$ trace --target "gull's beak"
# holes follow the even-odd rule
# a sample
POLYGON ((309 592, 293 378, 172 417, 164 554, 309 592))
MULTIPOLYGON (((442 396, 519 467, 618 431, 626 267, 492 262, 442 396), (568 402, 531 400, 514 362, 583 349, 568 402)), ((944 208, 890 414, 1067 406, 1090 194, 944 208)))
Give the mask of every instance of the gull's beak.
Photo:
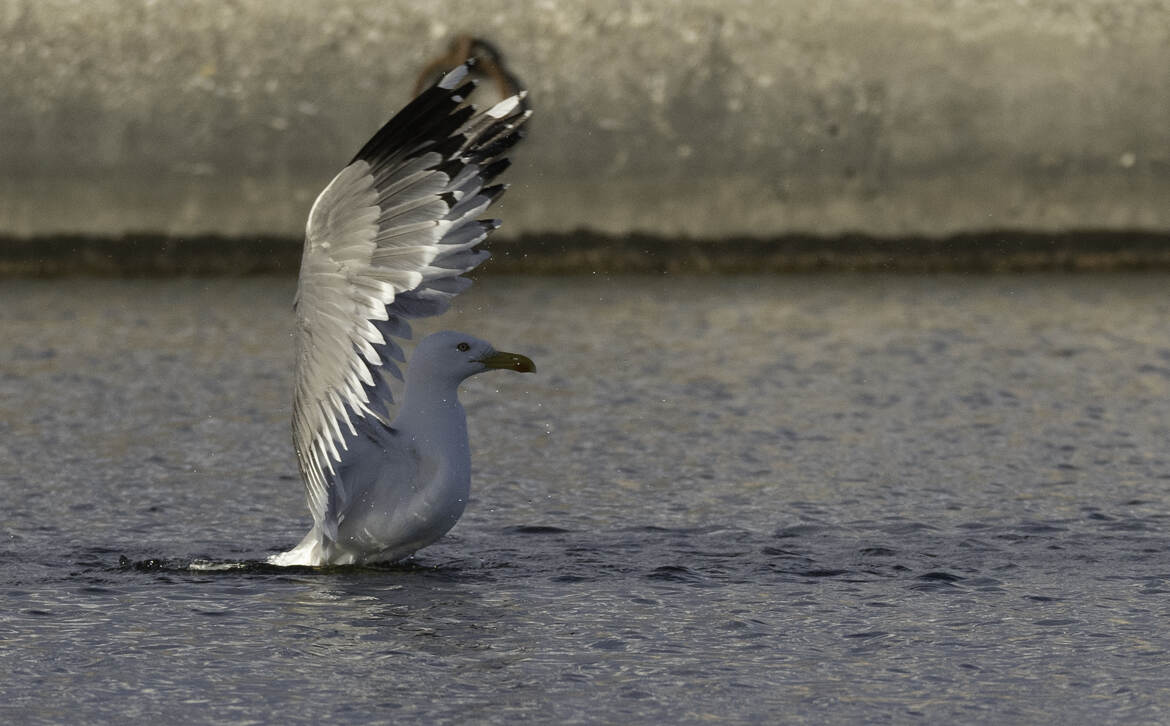
POLYGON ((495 352, 478 361, 485 365, 487 369, 501 369, 512 370, 518 372, 535 372, 536 368, 532 360, 523 355, 509 352, 495 352))

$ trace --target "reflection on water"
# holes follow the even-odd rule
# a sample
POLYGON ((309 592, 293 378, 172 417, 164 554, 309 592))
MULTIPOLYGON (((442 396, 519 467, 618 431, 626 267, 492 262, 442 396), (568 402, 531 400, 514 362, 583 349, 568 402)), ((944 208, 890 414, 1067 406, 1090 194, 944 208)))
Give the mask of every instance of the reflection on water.
POLYGON ((283 570, 259 564, 268 553, 293 545, 309 524, 289 443, 291 279, 6 282, 0 319, 9 343, 0 350, 0 595, 1 666, 10 674, 0 717, 13 722, 145 720, 512 722, 695 722, 716 719, 826 723, 937 721, 1157 721, 1169 703, 1168 657, 1170 350, 1165 277, 884 277, 520 279, 488 276, 441 325, 466 329, 537 360, 538 377, 479 377, 465 389, 474 453, 473 502, 457 529, 412 562, 385 567, 283 570))

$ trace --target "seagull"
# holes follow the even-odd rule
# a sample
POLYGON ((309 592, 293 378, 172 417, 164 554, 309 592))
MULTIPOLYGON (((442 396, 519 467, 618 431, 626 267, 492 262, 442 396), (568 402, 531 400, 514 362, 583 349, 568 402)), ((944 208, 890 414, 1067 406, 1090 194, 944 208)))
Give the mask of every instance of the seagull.
POLYGON ((528 357, 496 350, 490 343, 463 333, 446 331, 427 336, 416 345, 404 377, 399 365, 406 359, 396 340, 412 337, 408 320, 445 313, 452 298, 472 284, 464 275, 490 256, 477 247, 500 221, 478 219, 506 188, 490 184, 510 163, 500 155, 520 139, 520 128, 531 114, 520 92, 479 113, 465 101, 474 88, 470 61, 450 71, 391 118, 321 192, 310 211, 295 301, 296 368, 292 426, 294 445, 314 525, 296 547, 267 559, 278 566, 325 566, 397 561, 438 540, 453 527, 464 511, 470 491, 470 451, 465 412, 458 400, 458 386, 468 377, 488 370, 536 371, 528 357), (388 375, 405 382, 395 416, 388 375))

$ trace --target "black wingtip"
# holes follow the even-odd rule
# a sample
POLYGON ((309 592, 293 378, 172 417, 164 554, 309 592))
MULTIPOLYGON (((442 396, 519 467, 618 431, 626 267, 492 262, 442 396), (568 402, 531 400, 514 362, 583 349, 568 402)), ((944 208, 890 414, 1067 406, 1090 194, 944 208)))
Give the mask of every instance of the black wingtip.
POLYGON ((511 166, 512 162, 507 158, 501 158, 491 163, 480 172, 484 183, 490 183, 502 173, 511 166))
POLYGON ((479 195, 487 198, 490 204, 495 202, 510 186, 507 184, 496 184, 496 185, 485 187, 479 192, 479 195))
POLYGON ((365 161, 373 165, 378 160, 426 142, 441 143, 451 136, 475 111, 465 103, 478 84, 474 79, 457 78, 455 87, 444 87, 450 75, 450 71, 439 81, 421 93, 384 124, 361 148, 350 162, 365 161))
POLYGON ((485 145, 478 150, 477 157, 484 159, 490 159, 495 157, 512 147, 523 138, 520 129, 517 129, 485 145))

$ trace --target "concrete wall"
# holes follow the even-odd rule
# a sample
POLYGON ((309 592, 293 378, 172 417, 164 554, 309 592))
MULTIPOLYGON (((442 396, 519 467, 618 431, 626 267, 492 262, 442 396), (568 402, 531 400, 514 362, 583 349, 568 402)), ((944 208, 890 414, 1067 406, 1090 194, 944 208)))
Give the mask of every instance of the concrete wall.
POLYGON ((0 234, 160 232, 299 235, 314 195, 375 128, 407 99, 416 74, 459 31, 476 33, 497 42, 528 86, 537 115, 511 177, 514 187, 499 208, 510 232, 560 231, 583 227, 611 233, 632 231, 705 237, 802 231, 936 234, 992 228, 1063 229, 1092 226, 1170 230, 1170 0, 719 0, 474 3, 464 2, 229 0, 0 0, 0 234))

